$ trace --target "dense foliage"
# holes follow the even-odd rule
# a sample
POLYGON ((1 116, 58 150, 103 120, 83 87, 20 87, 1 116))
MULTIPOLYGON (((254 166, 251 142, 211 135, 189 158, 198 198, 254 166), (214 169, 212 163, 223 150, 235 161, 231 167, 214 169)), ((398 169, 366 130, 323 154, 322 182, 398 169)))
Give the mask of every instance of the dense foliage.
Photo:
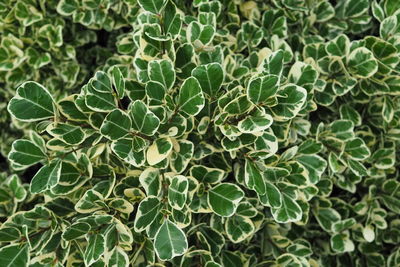
POLYGON ((399 163, 400 127, 400 0, 268 0, 251 1, 229 0, 2 0, 0 4, 0 155, 5 158, 0 164, 0 258, 2 266, 230 266, 400 266, 400 194, 399 163))

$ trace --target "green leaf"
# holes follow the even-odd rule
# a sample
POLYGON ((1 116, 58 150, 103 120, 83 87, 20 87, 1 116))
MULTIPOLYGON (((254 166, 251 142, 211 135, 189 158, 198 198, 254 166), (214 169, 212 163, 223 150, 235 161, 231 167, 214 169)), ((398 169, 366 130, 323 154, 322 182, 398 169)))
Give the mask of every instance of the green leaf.
POLYGON ((84 253, 84 258, 86 265, 90 265, 94 263, 98 260, 99 260, 105 251, 105 242, 104 237, 102 234, 98 233, 99 234, 93 234, 89 235, 88 240, 88 244, 84 253))
POLYGON ((309 179, 312 184, 316 184, 319 181, 327 166, 327 164, 326 160, 321 157, 317 155, 301 155, 296 158, 296 160, 304 166, 308 172, 309 176, 309 179))
POLYGON ((0 242, 7 242, 16 241, 20 239, 21 235, 20 231, 16 228, 12 227, 2 227, 0 230, 0 242))
MULTIPOLYGON (((65 197, 57 197, 45 203, 45 207, 52 211, 53 212, 58 216, 68 216, 72 214, 75 214, 74 203, 69 199, 65 197)), ((53 188, 51 189, 56 189, 57 186, 53 188)), ((59 181, 62 181, 61 177, 59 181)), ((50 191, 53 192, 53 190, 50 191)), ((62 170, 63 172, 63 167, 62 170)))
POLYGON ((203 94, 200 84, 197 79, 193 77, 188 77, 183 83, 179 91, 178 107, 179 106, 178 110, 182 112, 188 116, 194 116, 198 114, 203 108, 205 104, 205 100, 203 94))
POLYGON ((224 71, 219 63, 210 63, 208 64, 199 66, 192 70, 192 76, 196 78, 200 84, 202 89, 205 94, 212 98, 216 96, 224 80, 224 71))
POLYGON ((262 28, 257 26, 257 25, 250 21, 246 21, 241 24, 241 28, 238 33, 238 42, 240 46, 240 50, 244 50, 242 49, 247 46, 247 47, 251 48, 256 47, 260 44, 263 38, 264 34, 264 32, 262 28))
MULTIPOLYGON (((287 253, 283 253, 285 254, 282 254, 276 259, 276 263, 280 265, 293 266, 302 266, 302 264, 299 258, 298 259, 295 255, 287 253)), ((291 0, 286 0, 289 1, 291 0)))
POLYGON ((222 266, 226 266, 239 267, 243 266, 243 262, 238 254, 235 253, 228 250, 224 250, 222 253, 222 261, 224 265, 222 266))
POLYGON ((288 195, 286 193, 282 192, 282 203, 281 207, 277 208, 272 208, 271 211, 274 218, 277 222, 282 223, 295 222, 300 220, 302 215, 302 211, 298 203, 288 195))
POLYGON ((0 259, 2 266, 9 267, 25 267, 29 266, 30 260, 30 253, 28 244, 23 245, 17 244, 9 244, 11 245, 3 246, 0 250, 0 259))
POLYGON ((356 17, 361 15, 367 11, 368 11, 369 7, 369 0, 348 0, 346 2, 344 10, 345 10, 345 16, 348 17, 356 17))
POLYGON ((261 132, 270 127, 273 122, 273 118, 270 115, 263 112, 256 112, 253 114, 248 116, 244 119, 238 122, 238 129, 243 133, 256 133, 261 132))
POLYGON ((394 15, 393 14, 400 9, 400 3, 398 1, 394 0, 387 0, 385 1, 383 6, 386 14, 388 16, 394 15))
POLYGON ((357 160, 349 159, 346 160, 348 168, 356 175, 360 177, 362 176, 366 176, 368 175, 368 171, 364 165, 357 160))
POLYGON ((225 173, 223 170, 216 168, 211 168, 201 165, 196 165, 190 168, 190 175, 195 178, 200 182, 203 183, 207 183, 214 184, 220 182, 225 177, 225 173))
POLYGON ((29 122, 37 121, 46 119, 54 117, 54 108, 53 103, 54 101, 51 95, 46 88, 39 84, 35 82, 25 82, 16 89, 16 94, 10 101, 7 107, 9 113, 17 119, 22 121, 29 122))
POLYGON ((154 14, 160 14, 162 10, 167 2, 167 0, 138 0, 139 5, 145 10, 154 14))
MULTIPOLYGON (((145 83, 149 81, 148 72, 148 63, 147 61, 143 59, 138 57, 139 58, 135 58, 134 62, 134 66, 136 71, 136 76, 138 80, 138 82, 143 83, 145 83)), ((129 84, 138 86, 141 84, 137 83, 138 84, 130 82, 126 84, 128 85, 129 84)))
POLYGON ((196 47, 203 47, 207 45, 211 42, 214 37, 215 33, 215 28, 211 25, 205 25, 201 24, 196 21, 192 21, 187 28, 186 32, 186 36, 187 40, 191 42, 196 47))
POLYGON ((164 15, 164 32, 171 35, 174 39, 175 39, 180 32, 182 24, 181 15, 182 14, 178 13, 175 5, 172 1, 167 1, 167 4, 165 8, 164 15))
POLYGON ((252 107, 252 103, 249 101, 247 96, 246 95, 242 95, 236 98, 231 101, 225 106, 223 111, 228 113, 230 115, 237 115, 242 114, 246 112, 252 107))
POLYGON ((47 158, 46 154, 43 152, 41 148, 36 145, 32 142, 24 139, 19 139, 21 140, 17 140, 12 143, 11 150, 8 155, 9 160, 13 163, 17 164, 21 166, 29 166, 39 162, 47 158))
POLYGON ((330 243, 333 250, 340 253, 349 252, 350 252, 354 251, 355 247, 353 241, 345 234, 339 233, 332 236, 331 235, 330 243))
POLYGON ((170 138, 166 137, 167 138, 160 138, 158 139, 148 148, 146 156, 148 164, 152 166, 158 164, 169 156, 172 150, 173 146, 172 142, 170 138))
POLYGON ((292 254, 299 257, 305 257, 309 256, 313 254, 313 252, 310 247, 307 246, 302 244, 294 244, 287 247, 287 251, 292 254))
POLYGON ((251 189, 255 190, 259 195, 264 195, 266 192, 266 185, 262 172, 259 168, 256 163, 251 160, 247 159, 246 158, 245 165, 245 172, 244 177, 246 185, 251 189))
POLYGON ((119 98, 121 99, 124 97, 125 91, 125 82, 124 77, 121 71, 117 66, 113 66, 111 69, 112 81, 112 83, 116 91, 119 98))
POLYGON ((383 149, 383 148, 375 151, 371 158, 371 160, 374 160, 375 162, 375 166, 380 169, 387 169, 393 167, 393 166, 395 163, 395 153, 394 149, 383 149))
POLYGON ((101 134, 110 139, 111 140, 117 140, 127 135, 130 131, 132 123, 130 118, 129 115, 122 111, 118 109, 116 109, 108 114, 104 120, 100 129, 101 134))
POLYGON ((49 124, 49 125, 46 129, 48 133, 67 144, 72 145, 77 145, 83 142, 85 138, 85 134, 82 130, 80 126, 76 126, 65 123, 58 123, 56 124, 49 124))
POLYGON ((146 157, 143 148, 146 144, 144 140, 139 137, 133 138, 123 138, 112 142, 111 146, 111 150, 120 158, 126 162, 133 165, 137 167, 141 166, 145 163, 146 157))
POLYGON ((62 237, 64 240, 69 241, 81 238, 87 234, 91 228, 90 225, 84 222, 76 222, 70 226, 63 232, 62 237))
POLYGON ((124 213, 128 215, 132 213, 134 209, 133 205, 128 201, 122 198, 114 198, 114 199, 107 203, 108 207, 113 209, 121 213, 124 213))
POLYGON ((279 77, 275 75, 267 75, 253 79, 250 81, 246 92, 248 97, 251 102, 257 105, 265 103, 266 101, 275 95, 278 89, 279 81, 279 77))
POLYGON ((325 22, 335 16, 335 10, 331 3, 330 3, 327 1, 322 1, 318 3, 317 2, 317 6, 314 11, 317 17, 316 20, 318 22, 325 22))
POLYGON ((162 207, 162 204, 158 198, 153 196, 150 196, 145 198, 145 199, 141 201, 138 207, 136 216, 135 217, 134 227, 136 232, 140 232, 147 228, 156 218, 160 211, 162 207))
POLYGON ((180 175, 176 175, 171 179, 171 183, 168 187, 168 202, 171 207, 177 210, 182 210, 186 202, 188 190, 189 182, 188 184, 188 179, 184 176, 180 175))
POLYGON ((383 106, 382 115, 384 120, 389 123, 393 120, 394 115, 395 111, 394 102, 393 104, 392 98, 385 96, 383 99, 383 106))
POLYGON ((287 19, 285 16, 281 16, 277 17, 278 13, 277 15, 272 9, 265 12, 264 12, 262 20, 262 24, 267 31, 264 31, 264 37, 268 34, 275 34, 279 36, 280 38, 284 38, 287 34, 288 27, 287 24, 287 19))
POLYGON ((91 190, 86 191, 79 201, 75 204, 75 210, 79 212, 80 213, 91 213, 97 210, 99 210, 103 208, 103 206, 101 206, 101 202, 103 201, 103 197, 100 193, 93 189, 89 189, 91 190))
POLYGON ((236 215, 246 217, 252 218, 258 215, 258 211, 250 202, 242 201, 238 206, 237 210, 236 211, 236 215))
POLYGON ((381 199, 384 204, 387 208, 395 213, 400 214, 400 201, 398 198, 388 195, 382 194, 381 197, 381 199))
POLYGON ((300 86, 308 91, 308 92, 312 90, 318 78, 318 73, 316 69, 310 65, 304 63, 299 61, 297 61, 291 68, 288 77, 289 82, 297 85, 300 86))
POLYGON ((205 263, 205 267, 221 267, 221 265, 220 264, 213 261, 209 261, 205 263))
POLYGON ((336 120, 330 124, 330 130, 336 138, 340 139, 342 141, 346 141, 352 139, 354 136, 354 124, 352 121, 348 120, 336 120))
POLYGON ((284 52, 283 50, 278 50, 274 52, 266 58, 264 64, 262 65, 264 69, 264 73, 273 74, 278 76, 279 77, 281 76, 283 68, 284 52))
POLYGON ((236 139, 232 140, 226 137, 225 136, 222 140, 221 144, 226 151, 234 151, 239 149, 243 146, 240 139, 238 138, 234 138, 236 139))
POLYGON ((57 104, 60 111, 64 116, 70 120, 75 121, 88 121, 88 116, 84 113, 78 109, 77 105, 75 102, 77 98, 78 95, 73 95, 66 97, 59 101, 57 104))
POLYGON ((44 165, 35 175, 32 179, 30 186, 30 191, 35 194, 43 192, 56 186, 60 179, 61 173, 61 160, 55 160, 48 165, 44 165))
POLYGON ((138 132, 146 135, 151 136, 155 134, 159 126, 160 122, 159 118, 152 112, 148 109, 148 108, 142 101, 138 100, 137 100, 133 102, 134 103, 130 106, 129 113, 132 120, 132 129, 138 132))
POLYGON ((367 159, 370 155, 370 152, 363 139, 357 137, 350 141, 346 142, 345 148, 344 151, 348 157, 349 156, 352 159, 359 161, 367 159))
MULTIPOLYGON (((385 18, 385 13, 383 9, 378 3, 376 0, 374 0, 371 4, 371 10, 374 17, 380 22, 382 22, 385 18)), ((389 2, 391 1, 386 1, 386 3, 389 2)))
POLYGON ((181 173, 185 170, 193 156, 194 150, 194 144, 191 142, 187 140, 179 140, 178 143, 179 147, 179 151, 173 151, 171 155, 170 166, 173 171, 177 173, 181 173))
POLYGON ((341 119, 346 120, 348 120, 352 121, 355 126, 360 126, 362 123, 362 119, 358 111, 351 106, 347 104, 345 104, 340 106, 340 113, 341 119))
POLYGON ((34 23, 43 19, 43 15, 32 5, 25 4, 24 2, 17 2, 14 8, 15 17, 20 21, 23 26, 28 26, 34 23))
POLYGON ((278 104, 271 108, 273 115, 274 120, 281 121, 285 121, 295 117, 299 112, 302 108, 306 100, 307 95, 307 91, 303 88, 296 85, 291 84, 287 84, 281 88, 277 95, 278 99, 278 104))
POLYGON ((328 232, 332 231, 333 225, 338 222, 341 221, 341 216, 336 210, 332 208, 318 207, 318 208, 313 210, 316 219, 322 228, 323 229, 328 232))
POLYGON ((146 90, 146 94, 149 100, 149 105, 152 106, 159 105, 163 105, 165 100, 166 90, 164 86, 161 83, 153 81, 149 81, 146 85, 145 90, 146 90))
POLYGON ((232 216, 235 212, 237 208, 239 203, 244 196, 244 192, 237 185, 229 183, 221 183, 216 186, 212 188, 208 191, 207 197, 207 201, 209 206, 213 212, 220 216, 224 217, 228 217, 232 216))
POLYGON ((27 191, 21 182, 21 181, 17 175, 12 175, 8 180, 8 184, 9 188, 11 191, 17 202, 21 202, 25 199, 27 195, 27 191))
POLYGON ((149 78, 153 81, 158 82, 163 85, 166 90, 171 90, 175 82, 175 76, 176 78, 174 67, 171 61, 167 60, 154 60, 156 61, 151 61, 149 64, 148 74, 149 78))
POLYGON ((155 236, 154 245, 155 251, 160 260, 170 260, 175 257, 184 254, 188 248, 188 244, 184 232, 173 223, 169 220, 165 220, 155 236))
POLYGON ((378 63, 374 56, 372 52, 366 48, 360 47, 352 51, 347 58, 347 66, 349 70, 352 74, 358 78, 368 78, 374 75, 378 70, 378 63))
POLYGON ((357 223, 355 219, 354 218, 350 218, 348 219, 347 219, 335 222, 332 226, 332 231, 336 233, 341 232, 350 228, 357 223))
MULTIPOLYGON (((99 90, 95 90, 91 84, 89 83, 90 84, 84 86, 82 89, 85 95, 85 103, 87 107, 94 111, 101 112, 109 112, 117 108, 117 105, 116 100, 112 92, 110 91, 106 91, 105 86, 99 87, 99 90), (105 91, 100 91, 102 89, 105 91)), ((97 85, 98 81, 95 84, 97 85)))
POLYGON ((268 132, 268 130, 264 132, 264 134, 258 137, 255 142, 255 149, 258 150, 254 153, 260 152, 262 153, 264 152, 268 156, 270 156, 276 153, 278 149, 278 140, 270 128, 268 132))
POLYGON ((31 66, 37 69, 38 69, 50 63, 51 61, 51 55, 48 53, 41 54, 35 49, 31 47, 29 47, 26 51, 27 56, 28 60, 27 59, 28 64, 33 65, 31 66))
POLYGON ((204 225, 200 228, 198 232, 202 234, 206 240, 208 245, 210 246, 210 250, 213 256, 214 255, 219 255, 225 243, 225 239, 221 232, 209 226, 204 225))
POLYGON ((129 258, 126 252, 120 247, 114 247, 108 254, 105 258, 108 267, 109 266, 128 267, 130 263, 129 258))
POLYGON ((274 208, 280 208, 282 205, 282 195, 278 188, 273 184, 269 182, 265 181, 266 187, 266 193, 263 195, 258 195, 259 198, 262 205, 268 206, 274 208))
POLYGON ((323 150, 323 146, 321 143, 317 142, 312 139, 307 139, 309 140, 305 140, 298 148, 298 153, 305 154, 315 154, 321 152, 322 148, 323 150))
POLYGON ((79 5, 78 4, 75 0, 62 0, 58 2, 57 8, 57 12, 62 15, 65 16, 69 16, 73 14, 76 10, 78 10, 79 5))
POLYGON ((186 118, 178 113, 174 115, 168 120, 162 124, 160 126, 159 130, 161 134, 165 134, 165 135, 177 138, 178 137, 182 136, 187 129, 187 127, 189 123, 190 118, 186 118))
POLYGON ((225 231, 229 240, 230 240, 234 243, 239 243, 241 242, 253 234, 255 230, 255 227, 253 223, 249 218, 241 216, 234 215, 234 216, 227 218, 227 220, 225 224, 225 231))
POLYGON ((101 93, 108 93, 113 92, 113 91, 110 78, 109 77, 105 72, 101 71, 97 71, 94 76, 89 82, 90 86, 95 90, 101 93))
POLYGON ((140 183, 144 189, 146 193, 147 196, 157 196, 160 194, 161 190, 161 186, 162 186, 160 174, 158 170, 159 169, 151 168, 151 167, 146 169, 140 174, 139 179, 140 183))
POLYGON ((284 0, 282 1, 285 6, 290 9, 299 11, 303 11, 308 10, 304 7, 305 3, 303 1, 299 0, 284 0))
POLYGON ((341 34, 334 39, 327 43, 326 50, 330 55, 338 57, 344 57, 348 55, 350 50, 350 41, 347 35, 343 34, 341 34))

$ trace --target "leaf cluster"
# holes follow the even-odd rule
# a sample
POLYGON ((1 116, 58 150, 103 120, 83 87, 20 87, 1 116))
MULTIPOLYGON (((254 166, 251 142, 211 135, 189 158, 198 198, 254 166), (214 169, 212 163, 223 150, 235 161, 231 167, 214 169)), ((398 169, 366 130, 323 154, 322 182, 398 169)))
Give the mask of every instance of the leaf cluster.
POLYGON ((0 44, 0 83, 6 85, 0 96, 5 102, 1 119, 2 152, 7 155, 9 168, 0 175, 0 215, 5 219, 0 228, 0 257, 9 266, 296 266, 396 266, 400 264, 400 189, 399 173, 400 109, 400 2, 396 0, 324 0, 218 1, 196 0, 192 2, 165 0, 63 0, 59 1, 9 0, 0 5, 0 29, 4 29, 0 44), (30 180, 25 182, 27 170, 36 169, 30 180))

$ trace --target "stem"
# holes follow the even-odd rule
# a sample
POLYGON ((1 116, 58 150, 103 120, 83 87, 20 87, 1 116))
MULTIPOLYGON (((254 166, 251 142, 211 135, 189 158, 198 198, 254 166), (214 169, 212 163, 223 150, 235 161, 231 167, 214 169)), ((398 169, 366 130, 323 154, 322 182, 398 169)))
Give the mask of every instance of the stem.
POLYGON ((329 144, 329 142, 322 142, 322 143, 328 150, 338 153, 340 156, 343 153, 342 150, 339 149, 329 144))
POLYGON ((76 240, 73 240, 75 244, 78 248, 78 249, 82 255, 84 255, 84 251, 83 250, 79 244, 76 240))
POLYGON ((115 87, 113 85, 112 88, 114 93, 112 94, 116 97, 118 104, 118 106, 121 110, 125 110, 121 102, 117 91, 115 87))
POLYGON ((162 178, 162 186, 163 194, 162 201, 165 203, 169 202, 168 201, 168 183, 166 181, 164 174, 164 170, 160 170, 162 178))
POLYGON ((149 136, 147 136, 141 133, 135 132, 131 132, 129 133, 133 136, 137 136, 149 141, 152 142, 154 139, 149 136))
POLYGON ((178 113, 178 106, 179 108, 178 104, 177 107, 176 105, 172 115, 171 116, 168 121, 170 123, 175 115, 178 113))
POLYGON ((400 187, 398 183, 396 186, 396 187, 391 194, 391 196, 394 196, 397 192, 400 187))
POLYGON ((138 257, 144 246, 145 242, 146 241, 142 242, 140 246, 132 258, 131 262, 130 262, 133 267, 134 265, 134 264, 136 261, 138 257))
POLYGON ((60 118, 60 113, 56 106, 54 104, 53 106, 55 110, 54 115, 54 120, 56 126, 58 122, 59 122, 60 118))
MULTIPOLYGON (((165 35, 164 28, 164 17, 165 9, 163 9, 162 14, 159 14, 160 25, 161 31, 161 35, 163 36, 165 35)), ((165 52, 165 42, 163 41, 161 41, 162 49, 162 53, 164 56, 165 52)))
MULTIPOLYGON (((82 149, 92 147, 92 145, 86 145, 82 146, 83 145, 79 146, 76 148, 72 148, 72 150, 67 152, 60 156, 60 158, 61 160, 65 158, 68 155, 74 152, 76 152, 82 149)), ((49 157, 49 159, 48 157, 49 161, 53 159, 53 157, 49 157)))
POLYGON ((351 79, 351 76, 348 72, 341 58, 339 58, 338 61, 341 66, 342 67, 346 77, 348 78, 350 77, 351 79))
POLYGON ((125 110, 121 102, 119 97, 117 96, 119 95, 116 95, 119 108, 123 110, 125 110))
POLYGON ((41 234, 46 231, 50 229, 50 227, 44 227, 46 228, 42 228, 37 232, 36 232, 29 235, 28 233, 28 237, 22 236, 20 240, 23 241, 27 240, 27 238, 30 238, 39 234, 41 234))
POLYGON ((244 114, 243 114, 232 120, 228 121, 229 124, 235 124, 244 119, 257 109, 258 107, 257 105, 253 105, 255 106, 249 111, 244 114))

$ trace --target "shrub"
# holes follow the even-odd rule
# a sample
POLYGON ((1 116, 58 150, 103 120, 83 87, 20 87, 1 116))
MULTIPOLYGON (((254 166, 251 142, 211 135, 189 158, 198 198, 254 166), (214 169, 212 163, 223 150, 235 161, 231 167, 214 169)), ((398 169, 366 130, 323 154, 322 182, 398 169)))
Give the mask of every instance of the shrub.
POLYGON ((1 123, 12 126, 2 128, 3 150, 8 156, 9 168, 1 177, 1 211, 4 221, 0 228, 0 258, 9 266, 222 266, 396 266, 400 264, 399 230, 400 198, 398 171, 400 69, 399 65, 400 3, 396 0, 372 1, 365 0, 311 1, 276 0, 272 1, 196 1, 146 0, 130 1, 87 1, 67 0, 46 2, 27 1, 6 1, 0 10, 3 32, 0 50, 0 78, 6 89, 2 94, 3 100, 10 99, 1 123))

